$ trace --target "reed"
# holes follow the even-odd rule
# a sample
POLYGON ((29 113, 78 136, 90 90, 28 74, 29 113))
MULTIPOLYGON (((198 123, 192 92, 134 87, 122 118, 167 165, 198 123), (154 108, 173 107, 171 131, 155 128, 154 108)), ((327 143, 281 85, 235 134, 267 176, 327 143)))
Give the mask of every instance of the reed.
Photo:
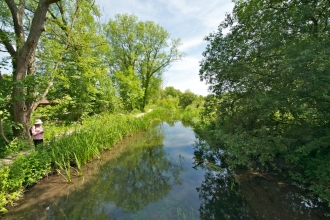
POLYGON ((82 164, 80 158, 79 160, 77 156, 74 152, 73 155, 74 153, 74 159, 76 160, 74 160, 77 167, 77 172, 78 170, 77 174, 78 172, 78 176, 82 176, 82 164))
POLYGON ((187 210, 185 211, 180 208, 177 208, 176 211, 177 219, 184 219, 182 220, 191 219, 191 220, 195 219, 195 215, 198 216, 199 216, 199 214, 196 210, 191 207, 190 206, 189 210, 187 210))
POLYGON ((61 176, 63 176, 67 182, 71 182, 70 167, 75 167, 79 176, 83 176, 82 168, 85 164, 95 158, 100 159, 101 157, 101 152, 106 149, 111 149, 113 145, 121 141, 125 136, 129 136, 139 131, 148 130, 160 122, 164 120, 164 116, 168 115, 172 116, 169 112, 163 109, 159 109, 148 113, 141 117, 136 117, 133 115, 99 115, 85 119, 82 125, 75 127, 70 134, 65 134, 52 140, 49 144, 50 153, 55 164, 55 168, 61 176), (61 171, 65 171, 64 175, 61 171))
POLYGON ((59 159, 60 160, 55 161, 55 163, 57 166, 56 170, 58 174, 59 174, 65 179, 67 183, 71 183, 72 182, 71 177, 71 170, 70 161, 66 159, 63 153, 59 159), (61 171, 64 171, 65 173, 64 175, 61 171))

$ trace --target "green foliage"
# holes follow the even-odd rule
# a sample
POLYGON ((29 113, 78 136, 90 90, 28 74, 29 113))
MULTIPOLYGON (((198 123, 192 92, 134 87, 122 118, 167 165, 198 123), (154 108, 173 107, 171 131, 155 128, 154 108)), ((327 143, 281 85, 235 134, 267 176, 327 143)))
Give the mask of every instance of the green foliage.
POLYGON ((179 104, 179 99, 175 97, 166 97, 168 98, 161 99, 156 102, 157 106, 165 108, 170 109, 176 110, 178 108, 179 104))
POLYGON ((183 55, 178 49, 181 43, 180 39, 170 39, 169 33, 162 27, 151 21, 147 21, 143 22, 138 20, 137 16, 124 14, 123 15, 117 14, 115 18, 110 20, 104 27, 106 38, 111 48, 108 51, 107 63, 116 86, 124 102, 128 102, 127 110, 131 110, 133 102, 138 102, 138 109, 143 110, 150 100, 160 88, 162 80, 162 75, 172 62, 180 60, 183 55), (138 77, 139 79, 138 84, 134 80, 138 77), (135 88, 139 85, 140 88, 135 88), (135 101, 133 98, 137 98, 135 101))
POLYGON ((6 149, 4 153, 3 152, 3 156, 12 154, 17 153, 24 150, 31 148, 31 145, 27 144, 25 140, 20 139, 16 138, 15 138, 9 143, 11 144, 6 145, 5 148, 6 149))
POLYGON ((189 105, 193 103, 193 101, 197 99, 198 96, 190 91, 191 90, 186 90, 184 93, 180 94, 179 99, 179 105, 184 109, 189 105))
POLYGON ((5 189, 8 192, 13 192, 19 189, 23 186, 27 186, 32 185, 38 180, 42 178, 46 175, 51 171, 51 159, 46 151, 36 151, 27 156, 21 155, 16 157, 10 169, 7 185, 5 189))
POLYGON ((164 96, 165 98, 169 96, 173 97, 173 98, 177 97, 181 97, 179 96, 183 93, 179 90, 174 88, 175 87, 169 86, 171 87, 166 87, 164 91, 164 96))
POLYGON ((117 85, 117 91, 119 92, 120 98, 121 98, 125 109, 129 111, 133 110, 135 108, 139 108, 140 106, 141 100, 143 99, 144 89, 140 87, 141 83, 141 80, 131 67, 130 66, 126 72, 116 71, 114 74, 114 78, 117 85))
POLYGON ((218 99, 215 95, 209 94, 211 95, 207 95, 204 99, 203 107, 203 111, 201 113, 201 119, 202 119, 204 123, 213 122, 217 117, 217 113, 218 107, 220 103, 220 99, 218 99))
POLYGON ((51 159, 47 152, 48 151, 36 151, 27 156, 21 155, 17 156, 14 160, 13 164, 9 167, 10 166, 4 166, 0 167, 0 212, 7 212, 6 205, 9 204, 14 205, 14 201, 15 201, 21 197, 23 193, 24 186, 29 186, 35 184, 38 180, 42 178, 46 175, 51 171, 51 159))
POLYGON ((95 114, 105 111, 114 111, 118 103, 111 79, 107 76, 107 68, 104 61, 104 55, 107 48, 107 44, 100 31, 100 25, 96 20, 99 15, 98 7, 91 1, 81 1, 77 2, 67 1, 62 1, 58 4, 52 5, 50 11, 52 16, 49 19, 47 28, 48 32, 42 39, 41 49, 38 55, 39 59, 37 64, 40 68, 35 76, 39 78, 40 86, 43 90, 49 85, 49 80, 53 81, 46 99, 54 101, 54 109, 49 109, 49 115, 60 120, 76 121, 82 119, 88 115, 95 114), (61 114, 62 110, 64 114, 61 114))
POLYGON ((11 91, 12 87, 11 76, 10 76, 6 74, 2 75, 1 73, 0 82, 0 107, 1 115, 3 115, 6 110, 8 110, 9 105, 11 98, 11 91))
MULTIPOLYGON (((9 140, 13 137, 12 131, 10 125, 12 125, 12 117, 10 113, 11 103, 12 96, 11 95, 12 85, 11 76, 7 75, 8 74, 2 75, 0 72, 0 117, 2 124, 3 130, 5 137, 9 140)), ((3 152, 5 149, 5 142, 0 137, 0 152, 3 152)))
POLYGON ((187 106, 184 110, 181 111, 181 117, 180 117, 183 123, 188 123, 193 126, 198 124, 201 123, 201 119, 200 115, 203 110, 204 109, 202 104, 198 102, 193 102, 192 104, 187 106))
POLYGON ((297 169, 295 176, 307 183, 312 184, 310 188, 326 201, 330 201, 329 193, 328 166, 326 162, 330 160, 329 141, 330 114, 328 110, 330 97, 329 83, 330 47, 328 22, 330 17, 328 1, 292 1, 286 2, 250 0, 248 1, 236 1, 232 14, 228 14, 225 20, 219 27, 218 32, 213 33, 205 38, 209 43, 203 55, 205 59, 201 62, 200 77, 208 83, 218 98, 207 98, 203 118, 209 120, 200 128, 208 130, 208 138, 214 145, 221 146, 228 150, 226 160, 231 165, 262 165, 277 158, 284 160, 297 169), (229 30, 229 34, 224 34, 224 29, 229 30))
POLYGON ((8 178, 10 169, 9 166, 2 166, 4 167, 0 167, 0 174, 1 178, 0 187, 0 192, 4 192, 7 191, 8 187, 8 180, 7 182, 8 178))
POLYGON ((138 114, 142 112, 140 110, 135 108, 136 109, 134 109, 129 113, 134 114, 138 114))

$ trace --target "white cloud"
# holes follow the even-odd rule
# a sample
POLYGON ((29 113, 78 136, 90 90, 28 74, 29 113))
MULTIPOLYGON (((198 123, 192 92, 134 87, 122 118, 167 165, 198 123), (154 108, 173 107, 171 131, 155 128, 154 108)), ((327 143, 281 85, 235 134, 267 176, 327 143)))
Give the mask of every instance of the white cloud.
POLYGON ((187 90, 189 90, 196 94, 202 95, 206 96, 205 95, 209 94, 208 89, 207 91, 208 86, 203 82, 200 81, 200 78, 198 74, 199 70, 199 60, 198 58, 190 57, 186 57, 181 61, 174 63, 170 69, 164 75, 164 86, 172 86, 179 90, 183 92, 187 90))
POLYGON ((200 45, 201 44, 205 43, 204 42, 202 38, 197 38, 193 39, 187 40, 178 48, 182 51, 186 51, 190 49, 194 48, 200 45))

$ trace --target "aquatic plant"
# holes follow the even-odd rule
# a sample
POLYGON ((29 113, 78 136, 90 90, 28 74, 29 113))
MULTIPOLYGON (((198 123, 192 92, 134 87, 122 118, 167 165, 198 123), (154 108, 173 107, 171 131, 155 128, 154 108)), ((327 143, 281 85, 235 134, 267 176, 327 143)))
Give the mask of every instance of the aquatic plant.
POLYGON ((63 153, 60 153, 54 162, 55 162, 55 168, 58 174, 59 174, 67 181, 65 182, 71 183, 71 174, 70 167, 71 169, 70 162, 70 158, 67 151, 63 153), (63 172, 60 171, 64 171, 65 173, 65 175, 61 173, 63 172))
POLYGON ((176 211, 176 216, 177 214, 176 218, 180 220, 184 220, 188 219, 192 220, 196 219, 194 218, 196 212, 197 216, 199 216, 199 214, 196 210, 191 207, 190 207, 188 211, 182 210, 181 208, 177 208, 176 211))

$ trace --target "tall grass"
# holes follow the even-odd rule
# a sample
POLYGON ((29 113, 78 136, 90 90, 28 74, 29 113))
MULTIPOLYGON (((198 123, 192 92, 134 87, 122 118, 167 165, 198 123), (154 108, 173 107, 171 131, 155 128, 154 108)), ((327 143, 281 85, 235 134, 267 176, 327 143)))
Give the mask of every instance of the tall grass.
POLYGON ((82 169, 85 164, 95 158, 100 159, 102 150, 110 149, 118 142, 126 136, 132 135, 139 131, 148 130, 162 121, 170 120, 177 116, 175 112, 164 109, 158 109, 150 112, 141 117, 136 117, 133 115, 124 115, 118 114, 114 115, 104 114, 86 118, 81 124, 77 124, 71 127, 70 131, 67 127, 59 129, 69 131, 60 135, 52 132, 57 129, 50 129, 46 131, 51 133, 45 140, 52 139, 36 151, 27 156, 18 157, 11 166, 0 167, 0 212, 6 212, 6 205, 12 201, 11 196, 20 193, 25 186, 34 184, 38 180, 44 176, 56 171, 63 177, 66 182, 71 183, 71 171, 75 170, 79 177, 83 175, 82 169))
POLYGON ((60 137, 55 138, 50 142, 48 143, 48 147, 51 153, 54 167, 65 179, 67 182, 71 182, 70 165, 75 167, 79 176, 83 175, 82 170, 83 165, 84 165, 93 159, 100 159, 102 150, 109 149, 126 136, 132 135, 139 131, 148 130, 162 121, 165 115, 168 115, 164 109, 159 109, 146 114, 141 117, 136 117, 133 115, 99 115, 88 118, 84 121, 82 126, 78 126, 69 134, 65 134, 60 137))

